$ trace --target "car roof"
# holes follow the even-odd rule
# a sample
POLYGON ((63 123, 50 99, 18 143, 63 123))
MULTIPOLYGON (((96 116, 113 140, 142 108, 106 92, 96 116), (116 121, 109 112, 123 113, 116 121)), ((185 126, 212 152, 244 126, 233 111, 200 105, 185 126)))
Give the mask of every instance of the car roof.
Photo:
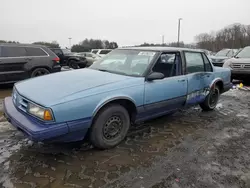
POLYGON ((38 48, 46 47, 47 49, 47 47, 43 45, 29 44, 14 43, 0 43, 0 46, 8 46, 12 47, 10 46, 21 47, 40 47, 38 48))
POLYGON ((128 47, 118 48, 118 50, 134 50, 149 51, 155 51, 162 52, 169 51, 167 52, 176 51, 183 51, 198 52, 204 52, 203 50, 197 49, 186 48, 176 47, 161 47, 153 46, 150 46, 146 47, 128 47))

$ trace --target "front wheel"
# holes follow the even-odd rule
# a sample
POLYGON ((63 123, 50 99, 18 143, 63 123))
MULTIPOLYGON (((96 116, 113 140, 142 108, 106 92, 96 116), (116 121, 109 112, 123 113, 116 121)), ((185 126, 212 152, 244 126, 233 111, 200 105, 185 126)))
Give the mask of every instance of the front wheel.
POLYGON ((80 68, 77 61, 73 60, 70 60, 69 63, 69 67, 75 69, 79 69, 80 68))
POLYGON ((92 144, 96 147, 100 149, 107 149, 115 147, 117 145, 122 141, 123 141, 126 136, 130 126, 130 117, 126 109, 125 108, 118 104, 111 104, 113 105, 109 105, 100 111, 97 115, 93 124, 91 128, 90 135, 90 140, 92 144))
POLYGON ((213 89, 211 89, 204 102, 201 103, 200 106, 204 111, 209 111, 213 110, 216 106, 218 102, 220 94, 220 90, 219 90, 218 86, 214 86, 216 87, 213 89))

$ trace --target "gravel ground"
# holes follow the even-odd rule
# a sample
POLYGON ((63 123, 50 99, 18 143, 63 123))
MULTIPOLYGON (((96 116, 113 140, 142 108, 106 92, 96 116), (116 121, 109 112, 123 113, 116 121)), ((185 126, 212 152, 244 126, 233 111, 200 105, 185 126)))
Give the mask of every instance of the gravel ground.
POLYGON ((0 163, 2 167, 0 171, 0 187, 85 187, 89 188, 104 187, 110 188, 114 187, 125 188, 161 188, 170 187, 174 188, 213 187, 223 188, 234 187, 250 187, 250 155, 248 151, 250 146, 250 122, 249 118, 250 110, 250 92, 237 90, 232 90, 222 95, 216 110, 211 112, 203 112, 197 107, 181 111, 171 116, 163 117, 153 121, 147 122, 131 130, 126 140, 119 146, 111 150, 100 151, 92 148, 88 143, 56 145, 46 145, 29 141, 19 132, 12 128, 0 114, 0 163))

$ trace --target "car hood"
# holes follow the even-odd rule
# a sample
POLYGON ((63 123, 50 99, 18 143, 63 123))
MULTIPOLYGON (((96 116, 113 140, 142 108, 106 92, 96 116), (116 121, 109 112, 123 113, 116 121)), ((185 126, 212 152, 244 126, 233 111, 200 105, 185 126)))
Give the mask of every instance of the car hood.
POLYGON ((228 57, 226 56, 211 56, 211 59, 221 60, 228 59, 228 57))
MULTIPOLYGON (((50 74, 48 75, 30 79, 24 81, 18 82, 15 86, 19 94, 28 99, 34 102, 43 106, 48 107, 52 105, 60 103, 64 98, 79 92, 95 88, 104 87, 108 85, 113 84, 134 78, 132 77, 104 72, 99 71, 91 69, 86 68, 82 69, 57 73, 50 74)), ((104 91, 100 89, 100 93, 104 91)))
POLYGON ((232 58, 227 61, 230 61, 232 63, 239 63, 243 64, 246 63, 250 63, 250 58, 232 58))

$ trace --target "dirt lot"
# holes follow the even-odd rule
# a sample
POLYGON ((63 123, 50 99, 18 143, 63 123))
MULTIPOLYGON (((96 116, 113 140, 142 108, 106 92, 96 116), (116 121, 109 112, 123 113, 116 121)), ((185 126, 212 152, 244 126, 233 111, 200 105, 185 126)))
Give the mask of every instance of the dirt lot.
MULTIPOLYGON (((181 111, 171 116, 165 117, 146 123, 131 131, 126 141, 115 149, 104 151, 99 151, 94 149, 86 143, 79 145, 70 144, 58 145, 46 145, 39 143, 34 143, 26 139, 0 116, 0 162, 1 166, 0 173, 0 187, 73 187, 81 187, 94 188, 99 187, 116 188, 159 188, 168 187, 177 188, 230 187, 250 187, 250 155, 249 151, 250 145, 250 92, 236 90, 232 90, 222 95, 216 110, 208 113, 201 111, 199 107, 181 111)), ((0 91, 2 97, 9 94, 11 90, 0 91)))

